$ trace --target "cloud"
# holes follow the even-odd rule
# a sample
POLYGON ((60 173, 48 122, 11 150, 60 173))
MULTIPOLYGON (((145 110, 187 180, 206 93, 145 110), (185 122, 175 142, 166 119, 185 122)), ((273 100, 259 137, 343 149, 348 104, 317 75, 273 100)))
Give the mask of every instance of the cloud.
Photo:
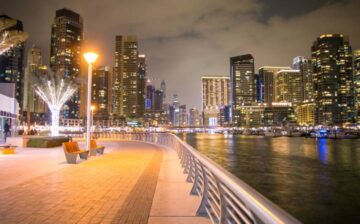
POLYGON ((11 4, 1 4, 7 14, 24 21, 25 28, 30 34, 29 45, 34 44, 40 45, 48 58, 50 39, 50 28, 57 8, 67 7, 81 14, 84 19, 86 45, 96 46, 101 53, 100 64, 113 65, 115 35, 136 34, 140 40, 139 44, 141 53, 145 53, 148 58, 148 75, 153 77, 157 86, 163 78, 167 84, 167 95, 169 101, 173 93, 177 93, 181 101, 190 107, 195 106, 201 109, 201 93, 200 76, 214 74, 229 75, 229 57, 242 54, 250 53, 254 55, 257 68, 263 65, 289 65, 294 57, 298 55, 310 56, 310 48, 313 41, 322 33, 343 33, 350 36, 350 40, 354 48, 360 48, 360 31, 357 27, 360 16, 358 12, 360 5, 359 1, 344 2, 324 1, 322 5, 317 5, 297 13, 283 15, 277 12, 272 14, 267 11, 269 2, 249 0, 203 0, 187 1, 165 0, 131 0, 119 1, 115 0, 97 1, 47 1, 43 0, 27 1, 13 0, 11 4))

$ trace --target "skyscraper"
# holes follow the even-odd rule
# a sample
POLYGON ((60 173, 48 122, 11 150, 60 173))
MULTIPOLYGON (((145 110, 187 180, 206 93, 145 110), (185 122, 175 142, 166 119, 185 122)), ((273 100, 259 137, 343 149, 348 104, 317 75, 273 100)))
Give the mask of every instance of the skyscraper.
POLYGON ((265 103, 269 106, 271 106, 272 102, 276 102, 275 93, 276 88, 275 83, 276 75, 278 71, 286 69, 290 69, 290 67, 269 66, 264 66, 260 68, 259 69, 259 79, 262 86, 261 91, 261 102, 265 103))
POLYGON ((296 105, 300 104, 303 100, 303 96, 302 79, 300 72, 300 70, 292 70, 286 69, 288 70, 281 70, 276 73, 276 78, 275 83, 276 89, 275 94, 276 102, 285 102, 292 103, 293 106, 296 105))
POLYGON ((339 125, 353 120, 354 116, 354 101, 353 86, 352 49, 348 38, 340 34, 327 34, 319 36, 312 46, 312 61, 314 84, 314 90, 316 106, 316 110, 315 114, 316 124, 331 125, 339 125))
POLYGON ((178 95, 176 94, 173 95, 172 104, 170 110, 170 120, 172 124, 172 126, 180 126, 180 108, 179 110, 180 104, 178 100, 178 95))
POLYGON ((354 83, 355 93, 356 111, 357 120, 359 123, 360 119, 360 50, 356 50, 355 52, 354 50, 354 83))
POLYGON ((255 100, 255 93, 254 70, 254 59, 252 55, 248 54, 247 55, 243 55, 230 58, 230 66, 231 102, 233 107, 235 108, 242 105, 247 105, 252 104, 255 100))
MULTIPOLYGON (((19 104, 21 112, 23 109, 23 80, 24 76, 23 65, 25 44, 21 43, 14 47, 9 50, 0 56, 0 83, 15 83, 15 97, 19 104)), ((5 30, 9 31, 23 31, 23 25, 20 20, 16 20, 16 24, 9 28, 5 30)), ((7 19, 11 19, 8 15, 0 15, 0 18, 7 19)))
POLYGON ((138 77, 138 91, 137 95, 138 99, 138 116, 141 117, 144 115, 145 111, 145 101, 146 95, 145 97, 146 81, 147 72, 146 67, 146 57, 144 54, 140 54, 142 55, 139 55, 138 77))
POLYGON ((183 127, 188 125, 188 116, 186 108, 186 107, 185 103, 184 105, 179 106, 179 125, 183 127))
POLYGON ((240 115, 240 107, 243 106, 250 105, 255 102, 256 96, 256 92, 254 74, 254 57, 250 54, 243 55, 230 58, 230 86, 231 108, 231 118, 232 122, 238 124, 238 120, 240 115))
POLYGON ((202 76, 202 101, 204 117, 204 125, 209 125, 214 126, 219 125, 218 119, 220 112, 220 108, 221 108, 230 104, 230 81, 229 77, 223 76, 202 76))
MULTIPOLYGON (((56 15, 52 26, 51 37, 50 66, 54 72, 60 72, 66 78, 76 79, 80 78, 81 59, 82 61, 81 50, 83 39, 83 21, 79 14, 66 8, 56 10, 56 15)), ((81 90, 79 84, 79 89, 69 101, 64 104, 63 113, 64 118, 79 118, 80 114, 80 100, 81 90)))
POLYGON ((160 86, 160 90, 163 91, 163 100, 165 103, 166 97, 166 84, 164 80, 162 80, 160 86))
POLYGON ((156 112, 161 112, 163 109, 163 94, 164 94, 162 90, 159 89, 154 91, 153 100, 153 111, 156 112))
POLYGON ((199 126, 201 124, 201 120, 199 110, 195 108, 190 108, 189 113, 189 122, 188 122, 190 126, 199 126))
POLYGON ((42 65, 42 57, 41 48, 34 46, 28 50, 27 58, 27 62, 25 70, 24 83, 24 92, 23 96, 24 102, 24 111, 28 111, 32 113, 43 113, 47 111, 47 106, 43 100, 36 94, 32 86, 32 80, 36 74, 41 75, 42 72, 47 73, 47 67, 42 65))
MULTIPOLYGON (((117 115, 123 116, 127 118, 138 118, 142 116, 143 110, 140 105, 141 104, 139 95, 143 93, 138 89, 143 85, 140 82, 139 67, 141 67, 142 72, 145 67, 140 65, 139 61, 138 42, 136 36, 116 36, 115 51, 115 63, 113 83, 113 113, 117 115)), ((146 57, 142 57, 142 61, 143 63, 146 57)))
POLYGON ((303 94, 303 101, 309 101, 313 100, 314 95, 313 97, 314 92, 313 83, 312 69, 311 60, 309 60, 301 56, 300 56, 293 58, 293 63, 292 68, 296 70, 299 70, 301 75, 302 80, 303 94))
POLYGON ((106 66, 99 66, 93 70, 92 87, 92 93, 91 95, 92 99, 92 103, 95 107, 94 115, 94 119, 99 120, 107 120, 109 113, 109 106, 108 98, 109 86, 110 68, 106 66))

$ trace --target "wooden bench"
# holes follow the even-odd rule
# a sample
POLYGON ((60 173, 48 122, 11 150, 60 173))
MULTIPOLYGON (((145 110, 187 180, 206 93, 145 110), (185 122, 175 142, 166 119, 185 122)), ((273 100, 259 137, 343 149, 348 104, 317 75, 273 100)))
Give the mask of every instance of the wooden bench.
POLYGON ((91 139, 93 140, 90 140, 90 147, 91 149, 95 149, 97 152, 97 153, 102 155, 103 153, 104 155, 104 151, 105 147, 103 146, 98 146, 95 140, 91 139))
POLYGON ((77 156, 78 154, 80 158, 86 160, 88 157, 89 151, 87 150, 80 149, 77 142, 64 142, 63 145, 63 147, 66 159, 68 163, 76 164, 77 156))

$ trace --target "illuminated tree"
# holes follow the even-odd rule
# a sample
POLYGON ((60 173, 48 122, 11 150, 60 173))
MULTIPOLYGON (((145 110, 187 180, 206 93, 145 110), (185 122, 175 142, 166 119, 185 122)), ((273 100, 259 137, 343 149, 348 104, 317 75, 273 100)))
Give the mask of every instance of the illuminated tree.
POLYGON ((28 34, 24 32, 15 30, 11 31, 5 29, 7 29, 15 25, 16 25, 16 20, 4 18, 0 18, 0 55, 1 55, 13 47, 23 42, 28 38, 28 34))
POLYGON ((76 91, 78 86, 76 80, 69 78, 64 78, 61 72, 57 73, 52 72, 51 70, 46 73, 39 73, 34 76, 34 87, 36 94, 38 94, 44 102, 46 102, 51 112, 52 116, 52 120, 51 135, 55 136, 59 134, 59 126, 60 112, 62 107, 71 97, 76 91))

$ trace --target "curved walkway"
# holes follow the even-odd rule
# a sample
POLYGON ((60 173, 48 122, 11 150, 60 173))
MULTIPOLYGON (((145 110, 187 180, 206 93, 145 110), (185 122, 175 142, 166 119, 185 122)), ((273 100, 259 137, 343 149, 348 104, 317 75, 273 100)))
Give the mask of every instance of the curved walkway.
POLYGON ((186 183, 180 168, 171 168, 178 165, 173 154, 157 146, 138 142, 119 142, 117 143, 107 143, 106 155, 93 158, 76 165, 70 165, 57 160, 65 160, 61 148, 34 150, 33 154, 26 155, 28 149, 20 150, 20 154, 0 158, 0 181, 6 184, 0 188, 0 217, 1 223, 140 223, 208 223, 208 219, 194 217, 199 198, 188 195, 190 185, 186 183), (183 187, 179 190, 186 195, 180 195, 188 205, 180 205, 180 207, 174 203, 179 192, 173 192, 180 186, 172 180, 173 176, 181 177, 183 187), (177 172, 169 177, 169 170, 177 172), (188 208, 181 212, 181 206, 188 208), (177 187, 170 187, 175 183, 177 187))

